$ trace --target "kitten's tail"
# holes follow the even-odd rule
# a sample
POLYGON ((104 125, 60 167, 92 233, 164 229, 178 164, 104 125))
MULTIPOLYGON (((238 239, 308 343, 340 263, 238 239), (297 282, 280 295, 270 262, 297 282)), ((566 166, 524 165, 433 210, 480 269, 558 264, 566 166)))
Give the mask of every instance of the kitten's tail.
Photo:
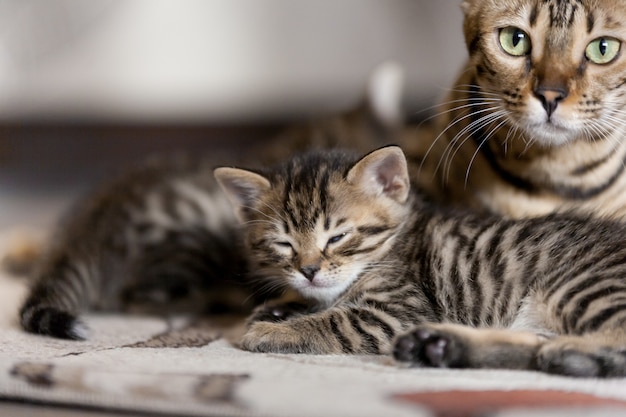
MULTIPOLYGON (((43 334, 67 339, 82 340, 88 337, 88 328, 66 309, 70 306, 72 311, 77 311, 77 306, 71 307, 76 303, 70 300, 61 300, 56 296, 63 292, 52 282, 47 285, 43 285, 44 279, 34 284, 34 288, 20 310, 20 320, 24 329, 32 333, 43 334)), ((0 263, 2 270, 11 275, 22 277, 29 277, 34 274, 38 264, 42 263, 45 237, 40 233, 20 229, 8 233, 1 238, 2 247, 0 251, 2 255, 0 263)), ((74 292, 72 298, 80 300, 81 295, 74 292)))
POLYGON ((50 336, 58 338, 74 340, 86 340, 89 335, 89 328, 73 314, 53 307, 49 307, 25 304, 20 311, 21 322, 22 326, 26 331, 37 334, 50 336))
POLYGON ((89 333, 87 326, 78 318, 78 314, 91 304, 94 292, 93 286, 94 278, 88 276, 89 270, 73 264, 66 259, 56 258, 45 270, 55 276, 40 276, 33 286, 19 313, 21 325, 27 331, 32 333, 66 339, 79 340, 88 339, 89 333))

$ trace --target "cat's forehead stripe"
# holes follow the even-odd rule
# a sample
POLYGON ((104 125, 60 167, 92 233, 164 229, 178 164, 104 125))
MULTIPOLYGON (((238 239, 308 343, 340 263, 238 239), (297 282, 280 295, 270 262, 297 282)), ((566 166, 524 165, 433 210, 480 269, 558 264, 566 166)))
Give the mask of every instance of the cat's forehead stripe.
POLYGON ((539 6, 535 5, 532 10, 529 17, 529 22, 531 27, 534 27, 537 21, 538 13, 538 7, 539 6))
POLYGON ((579 7, 583 7, 583 4, 582 0, 543 0, 543 3, 548 6, 550 14, 551 25, 554 27, 559 27, 563 28, 572 26, 579 7))
POLYGON ((590 33, 592 32, 595 25, 595 17, 593 13, 594 12, 589 12, 587 16, 587 32, 590 33))
POLYGON ((299 164, 295 164, 291 166, 287 173, 284 195, 284 207, 290 223, 293 228, 297 230, 302 230, 310 227, 316 223, 318 219, 327 211, 328 197, 327 199, 328 185, 330 181, 331 169, 325 164, 315 167, 302 162, 299 164))

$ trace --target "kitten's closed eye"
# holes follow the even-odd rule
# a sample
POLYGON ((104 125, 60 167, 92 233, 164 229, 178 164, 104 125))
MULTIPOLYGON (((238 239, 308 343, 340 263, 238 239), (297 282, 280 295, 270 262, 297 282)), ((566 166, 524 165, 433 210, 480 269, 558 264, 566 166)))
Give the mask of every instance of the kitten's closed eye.
POLYGON ((279 253, 283 256, 292 256, 295 254, 295 250, 293 246, 290 242, 286 241, 277 241, 272 244, 277 251, 279 253))

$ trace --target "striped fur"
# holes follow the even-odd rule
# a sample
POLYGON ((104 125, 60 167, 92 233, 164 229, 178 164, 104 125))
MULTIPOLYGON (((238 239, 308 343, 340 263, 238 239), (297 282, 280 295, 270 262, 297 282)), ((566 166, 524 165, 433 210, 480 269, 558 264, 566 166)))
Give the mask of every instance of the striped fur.
POLYGON ((271 305, 258 308, 240 345, 251 351, 330 354, 343 353, 392 353, 400 361, 426 366, 531 369, 577 376, 626 376, 626 229, 620 223, 576 217, 564 214, 525 220, 512 220, 443 208, 409 192, 408 171, 404 156, 398 147, 385 147, 360 159, 337 152, 297 157, 276 170, 262 172, 228 168, 216 169, 216 177, 236 206, 254 262, 252 267, 280 285, 292 287, 314 303, 309 307, 271 305))
MULTIPOLYGON (((248 311, 261 300, 275 295, 271 288, 259 287, 256 275, 248 269, 248 255, 241 243, 240 226, 234 216, 229 202, 214 182, 211 162, 185 159, 163 159, 149 162, 102 186, 80 203, 59 228, 58 233, 34 274, 33 286, 20 311, 20 320, 24 329, 34 333, 72 339, 87 338, 87 329, 80 321, 79 314, 87 309, 124 310, 164 313, 180 310, 191 312, 219 311, 223 309, 248 311)), ((265 152, 253 156, 255 164, 267 164, 286 158, 291 152, 337 146, 348 146, 365 151, 388 141, 396 130, 399 114, 394 114, 393 95, 398 102, 402 77, 393 65, 384 65, 373 72, 367 101, 347 112, 302 123, 289 129, 265 145, 265 152)))
POLYGON ((36 272, 36 280, 20 311, 21 324, 27 331, 70 339, 84 339, 88 334, 76 315, 89 308, 109 310, 173 310, 177 300, 184 302, 185 310, 195 311, 221 307, 211 302, 212 294, 238 292, 242 284, 241 276, 247 273, 247 262, 240 244, 239 230, 230 205, 212 179, 210 165, 181 159, 149 162, 104 186, 76 207, 61 226, 52 246, 36 272))
POLYGON ((623 219, 626 215, 626 176, 624 170, 626 158, 626 57, 623 50, 626 37, 626 3, 612 0, 466 0, 462 3, 465 14, 464 29, 470 59, 430 126, 424 127, 418 135, 408 134, 404 148, 416 168, 415 177, 424 189, 446 202, 499 213, 515 218, 538 216, 558 211, 577 210, 591 215, 623 219), (506 28, 518 28, 516 42, 522 42, 520 36, 525 36, 529 43, 529 49, 518 57, 506 52, 500 41, 506 28), (614 39, 621 50, 613 60, 599 65, 592 60, 588 48, 607 53, 606 45, 593 42, 614 39))

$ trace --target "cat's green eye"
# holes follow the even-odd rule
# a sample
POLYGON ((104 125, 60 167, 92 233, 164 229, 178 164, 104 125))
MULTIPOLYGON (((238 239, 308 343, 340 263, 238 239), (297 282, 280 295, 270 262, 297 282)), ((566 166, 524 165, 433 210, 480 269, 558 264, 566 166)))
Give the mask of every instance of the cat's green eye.
POLYGON ((499 41, 502 48, 507 54, 518 57, 528 55, 531 49, 531 41, 529 35, 521 29, 514 27, 506 27, 499 30, 499 41))
POLYGON ((607 37, 604 37, 593 40, 587 47, 585 52, 586 58, 596 64, 603 65, 612 62, 619 54, 621 47, 621 43, 618 39, 607 37))
POLYGON ((343 233, 332 237, 327 241, 327 245, 331 245, 337 243, 344 238, 347 234, 348 233, 343 233))

